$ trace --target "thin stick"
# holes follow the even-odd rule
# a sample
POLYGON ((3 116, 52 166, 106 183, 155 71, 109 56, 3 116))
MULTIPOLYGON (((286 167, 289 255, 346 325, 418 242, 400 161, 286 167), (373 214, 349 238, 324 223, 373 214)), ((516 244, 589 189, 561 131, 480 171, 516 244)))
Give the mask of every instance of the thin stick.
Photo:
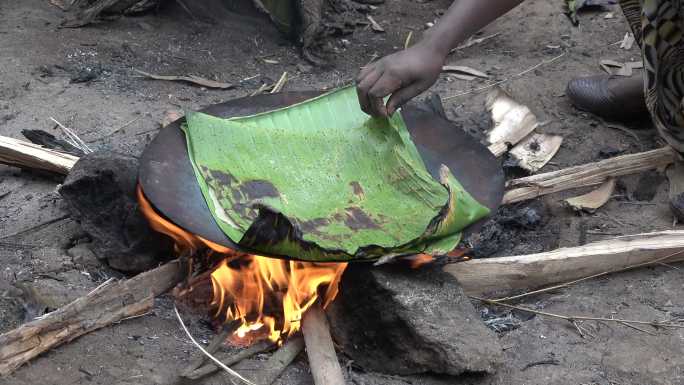
POLYGON ((405 51, 408 47, 409 48, 413 34, 413 31, 409 31, 409 32, 406 38, 404 45, 404 46, 405 51))
POLYGON ((658 334, 638 327, 624 322, 620 321, 617 323, 619 323, 630 328, 643 332, 650 335, 655 336, 658 334))
POLYGON ((551 291, 566 287, 588 280, 611 274, 630 270, 646 266, 660 263, 675 256, 682 254, 684 250, 682 250, 653 260, 633 265, 618 269, 603 272, 578 279, 564 283, 541 289, 532 291, 517 295, 502 298, 492 299, 495 302, 502 302, 514 300, 529 296, 551 291))
POLYGON ((467 91, 462 92, 454 95, 448 96, 443 98, 444 101, 449 100, 458 97, 470 94, 479 92, 505 83, 525 75, 544 65, 552 63, 564 56, 566 53, 565 51, 557 56, 551 59, 545 60, 521 72, 503 80, 484 86, 467 91))
POLYGON ((216 364, 223 369, 228 373, 248 385, 257 385, 245 378, 238 373, 227 366, 205 350, 194 338, 189 331, 183 321, 176 306, 174 305, 174 310, 177 317, 184 331, 193 344, 204 354, 216 364))
MULTIPOLYGON (((206 349, 210 354, 214 354, 221 346, 225 341, 232 331, 231 328, 223 327, 221 331, 216 335, 214 337, 206 349)), ((185 377, 200 367, 205 363, 207 357, 203 354, 200 354, 199 356, 192 360, 190 364, 183 370, 182 375, 185 377)))
POLYGON ((123 125, 111 132, 96 140, 101 140, 110 137, 124 129, 142 118, 144 116, 139 116, 127 122, 123 125))
POLYGON ((566 320, 570 322, 579 321, 597 321, 636 324, 648 325, 656 327, 663 327, 684 328, 684 324, 676 324, 665 322, 646 321, 621 319, 585 316, 571 316, 541 311, 528 308, 499 302, 473 296, 469 296, 469 298, 492 305, 500 306, 526 312, 548 317, 566 320))
MULTIPOLYGON (((252 345, 245 349, 230 355, 225 354, 217 355, 217 358, 221 360, 227 366, 233 365, 243 360, 268 350, 272 349, 275 345, 271 342, 267 340, 263 340, 252 345)), ((191 372, 182 375, 183 377, 194 380, 198 379, 215 372, 220 368, 212 363, 209 363, 191 372)))
POLYGON ((61 221, 66 219, 70 217, 70 214, 66 214, 40 223, 29 228, 14 232, 8 235, 0 236, 0 240, 14 237, 22 235, 32 231, 39 230, 50 225, 61 221))
POLYGON ((92 153, 93 151, 77 134, 67 127, 62 124, 58 121, 52 117, 49 118, 68 135, 73 141, 72 145, 73 144, 84 152, 87 153, 92 153))
POLYGON ((280 92, 283 88, 288 79, 288 72, 283 72, 283 73, 277 82, 273 87, 273 89, 269 92, 272 94, 280 92))

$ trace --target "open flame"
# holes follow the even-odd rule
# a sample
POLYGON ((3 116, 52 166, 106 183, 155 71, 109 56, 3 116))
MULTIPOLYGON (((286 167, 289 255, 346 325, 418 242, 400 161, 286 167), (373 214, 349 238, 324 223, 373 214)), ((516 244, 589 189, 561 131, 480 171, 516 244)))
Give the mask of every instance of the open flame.
POLYGON ((177 253, 188 252, 193 253, 206 247, 218 253, 223 257, 211 274, 212 289, 213 295, 211 305, 216 309, 213 316, 238 324, 233 339, 238 343, 249 343, 260 338, 268 338, 276 343, 300 329, 300 321, 304 312, 320 298, 324 309, 332 302, 338 293, 339 281, 348 263, 320 263, 293 261, 240 253, 207 240, 184 230, 157 214, 138 185, 137 195, 141 210, 154 230, 166 234, 174 240, 177 253))

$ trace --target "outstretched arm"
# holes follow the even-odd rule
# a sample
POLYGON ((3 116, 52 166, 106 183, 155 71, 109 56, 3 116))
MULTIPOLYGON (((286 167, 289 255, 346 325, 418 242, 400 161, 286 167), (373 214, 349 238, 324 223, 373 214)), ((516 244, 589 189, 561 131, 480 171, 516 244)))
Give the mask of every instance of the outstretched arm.
POLYGON ((461 42, 525 0, 456 0, 436 25, 429 30, 421 41, 407 49, 387 56, 363 68, 357 78, 357 91, 361 107, 366 113, 376 116, 388 116, 393 114, 396 109, 434 84, 438 77, 448 53, 461 42), (382 98, 391 95, 385 106, 382 98))

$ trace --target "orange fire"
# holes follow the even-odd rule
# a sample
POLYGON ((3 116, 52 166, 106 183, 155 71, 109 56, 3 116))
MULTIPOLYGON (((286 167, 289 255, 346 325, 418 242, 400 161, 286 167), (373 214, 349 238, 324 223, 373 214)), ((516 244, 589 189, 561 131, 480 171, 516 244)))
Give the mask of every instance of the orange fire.
POLYGON ((166 234, 174 240, 177 252, 194 252, 206 247, 222 255, 224 257, 211 274, 213 297, 210 304, 216 308, 215 317, 225 318, 226 322, 237 321, 239 325, 234 333, 234 340, 239 343, 249 343, 257 339, 266 338, 277 342, 299 330, 303 313, 320 298, 324 309, 332 302, 338 293, 339 282, 347 264, 343 263, 319 263, 292 261, 238 253, 233 250, 214 243, 186 231, 160 216, 146 199, 139 186, 137 192, 141 210, 154 230, 166 234))
POLYGON ((417 269, 425 265, 434 261, 434 257, 430 255, 426 254, 418 254, 409 260, 410 267, 414 269, 417 269))

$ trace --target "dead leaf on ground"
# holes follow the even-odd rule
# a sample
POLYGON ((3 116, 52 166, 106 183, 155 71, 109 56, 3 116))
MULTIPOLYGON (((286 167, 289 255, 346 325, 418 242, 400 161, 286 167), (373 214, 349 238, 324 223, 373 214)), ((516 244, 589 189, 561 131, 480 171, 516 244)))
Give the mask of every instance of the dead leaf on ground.
POLYGON ((593 212, 608 202, 613 194, 615 187, 615 179, 609 178, 595 190, 583 195, 567 199, 564 201, 568 206, 577 211, 582 211, 593 212))
POLYGON ((167 126, 173 122, 183 117, 184 115, 181 111, 177 110, 166 110, 164 113, 162 120, 161 119, 160 124, 162 128, 167 126))
POLYGON ((600 61, 600 67, 610 75, 615 75, 620 76, 629 77, 633 75, 633 70, 643 68, 643 62, 639 61, 635 62, 630 62, 622 63, 612 60, 605 59, 600 61))
POLYGON ((483 72, 466 66, 461 66, 447 65, 442 67, 442 72, 448 72, 454 77, 464 80, 468 81, 477 78, 488 79, 490 76, 483 72))
POLYGON ((372 16, 368 15, 367 14, 367 18, 371 24, 371 27, 373 31, 378 32, 385 32, 384 28, 377 22, 376 22, 372 16))
POLYGON ((509 145, 515 145, 534 131, 538 126, 538 122, 536 117, 527 106, 517 102, 502 89, 497 87, 487 95, 486 106, 491 115, 494 126, 487 134, 487 140, 489 144, 489 150, 497 157, 501 155, 507 151, 509 145))
POLYGON ((624 37, 620 44, 620 49, 630 50, 635 42, 635 38, 633 34, 631 32, 627 32, 624 37))
POLYGON ((518 144, 510 151, 511 156, 517 161, 518 166, 532 173, 536 172, 546 165, 557 153, 563 141, 563 137, 558 135, 554 135, 537 133, 533 133, 518 144))
POLYGON ((193 84, 209 88, 224 89, 229 89, 235 87, 233 84, 215 81, 193 75, 184 76, 166 75, 158 75, 145 72, 140 70, 135 69, 133 70, 144 76, 155 80, 174 81, 179 81, 193 83, 193 84))

